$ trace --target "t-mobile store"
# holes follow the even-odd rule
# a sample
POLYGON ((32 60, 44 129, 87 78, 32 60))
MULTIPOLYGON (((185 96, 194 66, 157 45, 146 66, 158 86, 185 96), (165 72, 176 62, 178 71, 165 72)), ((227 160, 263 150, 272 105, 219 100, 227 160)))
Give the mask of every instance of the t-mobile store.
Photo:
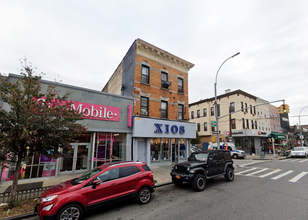
MULTIPOLYGON (((22 168, 20 174, 20 179, 56 176, 65 174, 83 172, 103 164, 116 161, 122 161, 131 160, 132 115, 133 99, 125 97, 73 86, 63 84, 59 84, 58 89, 60 96, 69 93, 68 100, 72 101, 71 107, 83 115, 84 120, 79 122, 87 128, 87 132, 83 134, 74 141, 66 148, 60 149, 65 157, 53 158, 43 155, 37 153, 22 162, 22 168)), ((3 170, 1 174, 1 181, 12 180, 14 171, 14 164, 9 164, 9 167, 3 170)), ((43 92, 46 91, 48 84, 53 82, 43 81, 41 83, 43 92)), ((13 80, 20 77, 11 73, 8 80, 13 80)), ((4 109, 10 109, 6 103, 2 103, 4 109)))
POLYGON ((190 151, 190 139, 196 138, 196 127, 195 123, 174 121, 170 120, 163 120, 151 118, 146 118, 134 116, 133 119, 133 160, 138 161, 146 162, 149 166, 158 165, 163 165, 172 164, 172 162, 177 162, 186 161, 190 151))

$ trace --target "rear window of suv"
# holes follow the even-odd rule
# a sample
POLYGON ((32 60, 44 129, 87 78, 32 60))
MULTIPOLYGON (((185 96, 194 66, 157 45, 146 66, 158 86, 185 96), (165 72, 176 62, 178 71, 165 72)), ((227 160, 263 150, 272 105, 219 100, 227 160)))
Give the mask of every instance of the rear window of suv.
POLYGON ((225 159, 231 159, 231 156, 229 152, 228 151, 224 151, 224 155, 225 159))
POLYGON ((146 171, 151 171, 151 170, 147 165, 143 165, 142 168, 146 171))

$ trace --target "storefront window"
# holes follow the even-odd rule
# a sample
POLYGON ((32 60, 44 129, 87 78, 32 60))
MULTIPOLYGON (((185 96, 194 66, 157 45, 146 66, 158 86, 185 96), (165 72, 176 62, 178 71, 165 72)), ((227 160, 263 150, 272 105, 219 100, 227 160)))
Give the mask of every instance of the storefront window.
POLYGON ((124 161, 125 159, 126 140, 126 136, 125 134, 111 133, 97 133, 97 136, 95 144, 94 153, 94 167, 100 166, 101 165, 107 163, 118 161, 124 161))
POLYGON ((151 141, 151 153, 150 157, 151 159, 151 163, 157 163, 170 162, 171 160, 171 147, 170 139, 164 138, 160 139, 152 138, 151 141))

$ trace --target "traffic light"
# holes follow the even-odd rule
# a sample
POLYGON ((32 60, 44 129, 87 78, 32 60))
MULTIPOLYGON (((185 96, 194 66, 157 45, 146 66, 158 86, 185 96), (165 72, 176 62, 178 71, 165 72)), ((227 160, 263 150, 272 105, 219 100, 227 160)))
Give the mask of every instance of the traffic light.
POLYGON ((286 111, 286 107, 284 103, 282 106, 282 109, 283 113, 288 113, 286 111))
POLYGON ((289 105, 287 104, 283 104, 279 106, 278 109, 280 114, 289 113, 289 105))

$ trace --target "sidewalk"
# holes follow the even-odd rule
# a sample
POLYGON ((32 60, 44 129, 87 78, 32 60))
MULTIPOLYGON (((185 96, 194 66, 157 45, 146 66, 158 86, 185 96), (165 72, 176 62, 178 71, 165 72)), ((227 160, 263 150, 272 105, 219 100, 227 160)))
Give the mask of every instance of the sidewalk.
MULTIPOLYGON (((18 184, 30 184, 32 183, 43 182, 43 187, 56 185, 60 183, 74 178, 82 174, 83 173, 79 173, 77 174, 73 174, 63 175, 51 177, 46 177, 30 179, 23 179, 18 181, 18 184)), ((171 183, 171 178, 170 174, 172 166, 176 164, 175 163, 172 165, 156 166, 152 166, 149 168, 153 171, 155 184, 159 187, 159 186, 171 183)), ((260 155, 246 155, 246 160, 277 160, 285 159, 288 157, 284 157, 276 155, 276 157, 275 158, 273 154, 265 154, 265 158, 264 159, 260 159, 260 155)), ((5 182, 0 182, 0 193, 3 193, 8 187, 12 185, 12 181, 3 181, 5 182)), ((242 159, 237 159, 240 160, 242 159)))

